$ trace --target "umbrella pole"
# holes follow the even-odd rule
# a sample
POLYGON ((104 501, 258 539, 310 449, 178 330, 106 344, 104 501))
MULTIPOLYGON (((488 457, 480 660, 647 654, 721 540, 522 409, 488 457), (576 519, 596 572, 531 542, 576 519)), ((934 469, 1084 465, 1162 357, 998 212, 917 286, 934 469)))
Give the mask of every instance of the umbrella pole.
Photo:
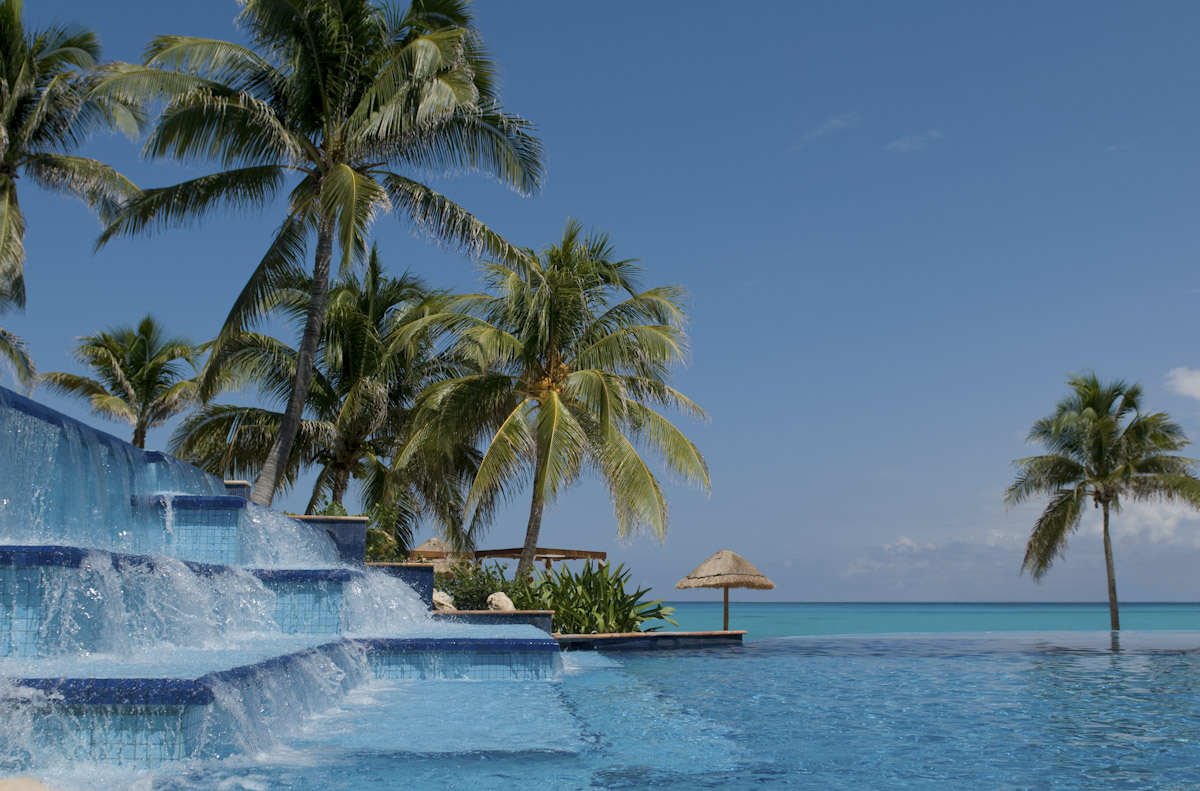
POLYGON ((729 586, 723 587, 724 595, 724 621, 723 630, 728 632, 729 626, 729 586))

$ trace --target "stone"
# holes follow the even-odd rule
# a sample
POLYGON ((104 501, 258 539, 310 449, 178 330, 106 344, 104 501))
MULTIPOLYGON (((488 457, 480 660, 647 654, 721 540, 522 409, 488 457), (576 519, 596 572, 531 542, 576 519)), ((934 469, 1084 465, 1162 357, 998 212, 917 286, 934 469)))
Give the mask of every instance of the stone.
POLYGON ((434 589, 432 598, 434 609, 441 611, 451 611, 455 610, 454 599, 452 596, 443 591, 434 589))
POLYGON ((502 592, 495 592, 488 597, 487 602, 489 610, 506 611, 516 611, 515 606, 509 596, 502 592))

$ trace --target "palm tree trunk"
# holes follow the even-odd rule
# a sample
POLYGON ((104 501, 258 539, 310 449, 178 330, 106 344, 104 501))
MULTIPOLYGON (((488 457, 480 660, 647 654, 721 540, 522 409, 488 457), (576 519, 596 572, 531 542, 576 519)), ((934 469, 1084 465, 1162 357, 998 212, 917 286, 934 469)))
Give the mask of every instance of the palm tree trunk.
POLYGON ((333 482, 331 494, 331 502, 342 506, 344 495, 347 489, 350 475, 350 471, 349 467, 339 466, 334 468, 333 477, 333 482))
POLYGON ((1115 576, 1115 571, 1109 527, 1109 506, 1106 501, 1102 504, 1103 518, 1103 540, 1107 575, 1111 630, 1116 631, 1120 630, 1117 594, 1115 576))
POLYGON ((287 462, 300 426, 308 392, 325 309, 334 234, 333 224, 327 219, 322 219, 318 232, 310 300, 304 331, 297 357, 297 368, 289 400, 280 425, 280 429, 251 495, 251 501, 264 506, 269 506, 286 470, 287 462))
POLYGON ((545 473, 545 464, 539 450, 536 464, 533 488, 533 494, 525 541, 517 569, 516 578, 522 579, 530 575, 533 567, 544 507, 543 480, 545 473))
POLYGON ((136 425, 131 444, 140 449, 145 449, 145 440, 147 432, 146 426, 140 423, 136 425))

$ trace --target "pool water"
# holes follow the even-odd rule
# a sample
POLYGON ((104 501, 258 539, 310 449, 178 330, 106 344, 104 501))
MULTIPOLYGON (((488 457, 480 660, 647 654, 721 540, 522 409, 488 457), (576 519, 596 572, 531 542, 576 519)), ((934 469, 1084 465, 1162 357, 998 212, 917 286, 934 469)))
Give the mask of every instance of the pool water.
POLYGON ((55 788, 96 788, 100 777, 112 788, 319 791, 370 789, 530 789, 936 789, 946 791, 993 789, 1195 789, 1200 783, 1200 632, 1041 632, 827 636, 767 639, 728 649, 636 655, 567 654, 559 677, 553 682, 373 682, 356 689, 333 710, 301 723, 261 754, 159 769, 133 776, 108 768, 84 778, 71 772, 45 778, 55 788))

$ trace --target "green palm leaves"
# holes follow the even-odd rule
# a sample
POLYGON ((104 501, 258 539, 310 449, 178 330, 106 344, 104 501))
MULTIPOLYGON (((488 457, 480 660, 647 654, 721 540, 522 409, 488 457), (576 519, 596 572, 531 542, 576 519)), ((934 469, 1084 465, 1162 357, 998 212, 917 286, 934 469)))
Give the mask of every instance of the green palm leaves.
POLYGON ((473 508, 527 480, 533 485, 530 519, 519 571, 524 575, 531 565, 545 505, 551 503, 589 467, 607 483, 622 538, 644 531, 662 539, 669 525, 665 494, 639 448, 654 450, 679 479, 709 488, 708 470, 701 452, 656 407, 676 408, 693 417, 703 417, 705 412, 668 384, 672 367, 686 359, 684 292, 676 287, 641 289, 633 262, 617 260, 606 236, 585 234, 578 223, 570 222, 559 243, 515 266, 490 262, 484 270, 490 293, 459 297, 445 314, 430 319, 460 333, 459 354, 477 365, 476 372, 433 385, 423 403, 433 428, 455 436, 470 432, 483 440, 485 452, 467 498, 467 524, 473 508))
POLYGON ((100 55, 100 44, 94 33, 76 25, 54 25, 35 32, 24 29, 21 0, 5 0, 0 3, 0 297, 17 309, 25 305, 24 268, 25 221, 18 202, 17 179, 22 176, 41 186, 81 198, 98 210, 102 218, 112 218, 119 201, 137 191, 133 184, 111 168, 95 160, 69 155, 95 129, 116 127, 133 134, 142 120, 139 105, 114 96, 91 95, 95 81, 92 72, 100 55))
MULTIPOLYGON (((99 41, 93 32, 76 25, 53 25, 42 30, 26 31, 22 20, 22 0, 0 1, 0 314, 25 308, 25 219, 18 200, 17 181, 21 176, 43 187, 82 198, 104 218, 112 217, 120 200, 136 192, 133 184, 108 166, 92 159, 68 155, 95 129, 114 126, 133 134, 141 120, 140 107, 116 98, 89 95, 95 80, 91 73, 100 55, 99 41)), ((0 327, 0 359, 4 359, 22 385, 33 386, 35 366, 22 339, 0 327)))
POLYGON ((403 173, 463 169, 490 173, 523 194, 538 190, 543 177, 542 149, 526 121, 501 111, 494 81, 495 68, 483 50, 465 3, 458 0, 417 0, 407 9, 361 0, 245 0, 239 20, 253 41, 250 48, 227 42, 181 36, 163 36, 152 41, 144 65, 114 64, 100 81, 95 95, 129 103, 160 99, 166 104, 144 148, 148 157, 213 163, 223 170, 167 188, 146 190, 128 202, 100 240, 189 223, 220 207, 264 208, 290 184, 287 214, 267 252, 231 310, 217 348, 250 327, 275 275, 301 266, 310 241, 315 239, 308 320, 298 353, 295 379, 276 442, 252 496, 268 505, 285 468, 309 387, 334 247, 343 268, 366 254, 369 231, 379 215, 397 212, 446 243, 511 261, 522 254, 457 204, 403 173))
POLYGON ((1182 429, 1164 413, 1141 414, 1142 387, 1120 381, 1102 384, 1094 374, 1069 378, 1071 393, 1058 404, 1054 413, 1034 424, 1028 439, 1046 446, 1048 454, 1016 460, 1019 475, 1006 492, 1005 503, 1013 507, 1036 497, 1049 496, 1050 502, 1032 527, 1022 568, 1039 581, 1065 552, 1069 536, 1077 529, 1089 500, 1102 511, 1102 531, 1106 563, 1112 630, 1120 629, 1109 523, 1110 512, 1120 512, 1122 499, 1182 501, 1200 508, 1200 481, 1194 476, 1194 460, 1169 454, 1189 444, 1182 429))
MULTIPOLYGON (((359 482, 359 499, 377 526, 385 529, 404 546, 421 516, 434 518, 453 534, 461 522, 463 493, 478 456, 465 442, 445 448, 412 447, 403 464, 392 461, 412 439, 414 402, 429 383, 462 372, 453 358, 436 350, 436 332, 425 319, 438 311, 444 296, 428 290, 420 280, 406 275, 398 278, 384 276, 379 256, 372 250, 365 266, 344 273, 330 290, 304 419, 284 470, 283 483, 289 487, 306 467, 317 467, 318 475, 306 510, 312 514, 325 502, 341 505, 351 480, 359 482)), ((179 426, 171 441, 171 451, 218 475, 248 476, 257 474, 266 462, 283 417, 280 412, 256 407, 208 404, 199 408, 179 426)), ((297 366, 298 351, 275 339, 246 331, 225 344, 212 364, 224 372, 225 384, 252 384, 270 401, 286 403, 297 366)), ((299 271, 276 278, 260 309, 284 315, 302 329, 311 303, 312 279, 299 271)))
POLYGON ((80 375, 58 372, 44 373, 39 380, 52 390, 87 400, 93 413, 106 418, 126 422, 134 428, 132 444, 140 448, 144 447, 147 430, 159 426, 194 403, 198 391, 194 377, 197 349, 182 337, 168 336, 163 327, 148 315, 135 327, 121 326, 108 329, 96 335, 81 337, 73 350, 75 358, 95 372, 95 379, 80 375))

